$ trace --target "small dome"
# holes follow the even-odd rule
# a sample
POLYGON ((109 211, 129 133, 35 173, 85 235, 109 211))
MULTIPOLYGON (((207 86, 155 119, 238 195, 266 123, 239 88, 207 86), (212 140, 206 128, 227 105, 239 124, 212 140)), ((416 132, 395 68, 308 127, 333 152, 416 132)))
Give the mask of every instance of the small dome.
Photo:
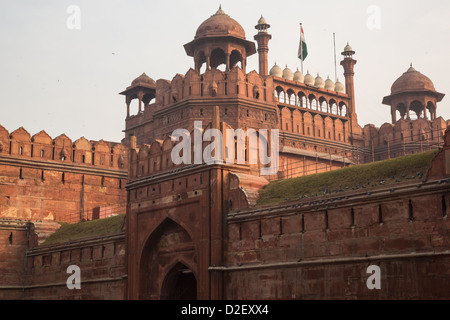
POLYGON ((308 71, 304 78, 304 82, 306 85, 313 86, 315 85, 315 80, 313 76, 309 73, 309 69, 308 71))
POLYGON ((318 74, 315 80, 314 86, 318 88, 323 88, 321 89, 325 88, 325 81, 321 78, 319 74, 318 74))
POLYGON ((298 70, 298 67, 297 70, 294 74, 294 78, 293 80, 297 82, 304 83, 304 80, 305 78, 302 72, 298 70))
POLYGON ((335 91, 339 93, 345 93, 345 88, 343 84, 339 81, 339 78, 335 84, 335 91))
POLYGON ((391 94, 394 94, 411 91, 431 91, 436 92, 433 82, 427 77, 416 70, 412 66, 399 78, 395 81, 391 88, 391 94))
POLYGON ((155 84, 156 86, 156 82, 145 74, 144 72, 143 74, 134 80, 132 81, 131 86, 135 86, 141 84, 145 84, 154 86, 155 84))
POLYGON ((275 63, 275 64, 270 71, 269 75, 276 77, 280 77, 280 79, 283 75, 283 72, 281 68, 275 63))
POLYGON ((197 30, 196 34, 195 39, 211 36, 232 36, 240 38, 245 40, 245 32, 243 28, 240 24, 225 13, 220 6, 218 11, 212 16, 201 24, 197 30))
POLYGON ((291 69, 289 69, 286 65, 285 71, 284 69, 282 77, 285 79, 289 80, 293 80, 294 76, 294 75, 291 69))
POLYGON ((350 52, 354 50, 352 48, 349 44, 348 42, 344 49, 344 52, 350 52))
POLYGON ((335 87, 336 87, 335 83, 329 78, 329 75, 327 79, 325 82, 325 89, 331 91, 335 91, 335 87))
POLYGON ((258 21, 258 25, 268 25, 268 24, 265 18, 261 15, 261 17, 258 21))

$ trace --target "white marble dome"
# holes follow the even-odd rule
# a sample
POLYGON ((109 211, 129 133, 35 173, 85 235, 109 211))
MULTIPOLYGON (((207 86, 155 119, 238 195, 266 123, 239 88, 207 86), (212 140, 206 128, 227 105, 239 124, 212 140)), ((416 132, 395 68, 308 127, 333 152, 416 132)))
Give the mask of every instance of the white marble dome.
POLYGON ((291 69, 289 69, 286 65, 286 67, 283 72, 283 78, 289 80, 293 80, 294 76, 294 74, 291 69))
POLYGON ((276 77, 280 77, 280 79, 283 75, 283 71, 275 62, 275 64, 272 68, 269 73, 270 75, 276 77))
POLYGON ((331 91, 335 91, 335 84, 329 77, 329 75, 327 79, 325 82, 325 89, 331 91))
POLYGON ((321 78, 319 74, 318 74, 315 80, 314 86, 318 88, 322 88, 321 89, 325 88, 325 81, 321 78))
POLYGON ((308 71, 304 78, 304 82, 305 84, 310 86, 314 86, 315 82, 315 80, 313 76, 308 72, 310 71, 308 71))
POLYGON ((345 88, 343 84, 338 80, 340 79, 338 79, 335 85, 335 91, 339 93, 345 93, 345 88))
POLYGON ((298 67, 297 70, 294 74, 294 78, 293 80, 297 82, 304 83, 305 76, 304 76, 302 72, 298 70, 298 67))

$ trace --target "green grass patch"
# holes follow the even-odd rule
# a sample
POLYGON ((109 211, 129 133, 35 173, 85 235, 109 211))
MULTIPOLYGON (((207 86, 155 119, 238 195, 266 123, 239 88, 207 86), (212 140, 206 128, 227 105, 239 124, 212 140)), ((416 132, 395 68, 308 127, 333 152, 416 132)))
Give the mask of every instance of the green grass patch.
POLYGON ((96 236, 100 236, 117 232, 121 230, 124 220, 125 214, 112 217, 98 220, 84 222, 73 224, 61 223, 61 227, 46 240, 42 245, 50 245, 52 244, 69 242, 82 239, 96 236))
POLYGON ((420 181, 424 179, 435 151, 431 151, 414 155, 383 161, 350 167, 342 169, 324 173, 285 180, 274 181, 261 190, 257 206, 275 205, 280 203, 330 194, 336 194, 360 190, 366 190, 385 185, 397 185, 405 182, 420 181))

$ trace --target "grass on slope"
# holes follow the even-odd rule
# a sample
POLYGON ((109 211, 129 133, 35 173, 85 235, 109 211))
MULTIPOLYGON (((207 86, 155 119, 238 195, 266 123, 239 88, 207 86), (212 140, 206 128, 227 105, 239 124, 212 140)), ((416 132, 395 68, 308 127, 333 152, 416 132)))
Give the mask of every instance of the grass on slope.
POLYGON ((96 236, 100 236, 121 231, 122 225, 126 214, 123 214, 112 217, 98 220, 84 222, 73 224, 62 223, 60 228, 47 239, 42 245, 48 245, 52 244, 68 242, 96 236))
POLYGON ((391 185, 414 180, 419 181, 424 179, 435 152, 431 151, 423 153, 399 158, 346 168, 329 172, 285 180, 281 180, 273 182, 260 191, 260 195, 257 205, 261 206, 278 204, 286 201, 328 194, 337 194, 348 191, 368 189, 382 185, 391 185))

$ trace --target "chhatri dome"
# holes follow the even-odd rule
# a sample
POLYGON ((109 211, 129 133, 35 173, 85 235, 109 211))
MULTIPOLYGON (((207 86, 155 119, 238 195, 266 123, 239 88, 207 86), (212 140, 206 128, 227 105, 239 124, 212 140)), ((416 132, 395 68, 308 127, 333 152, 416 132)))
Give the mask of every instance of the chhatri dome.
POLYGON ((156 82, 151 78, 144 73, 142 75, 132 81, 131 86, 135 86, 144 84, 145 85, 155 86, 156 84, 156 82))
POLYGON ((204 37, 219 36, 233 36, 238 38, 245 39, 245 32, 243 28, 239 23, 224 12, 220 6, 217 12, 201 24, 198 28, 196 33, 195 38, 196 39, 204 37))
POLYGON ((239 23, 224 12, 220 6, 216 13, 211 16, 202 23, 198 28, 192 41, 184 45, 187 55, 194 58, 195 70, 199 73, 202 66, 206 63, 206 69, 216 68, 221 65, 225 65, 226 71, 232 70, 240 61, 240 67, 245 73, 246 67, 246 61, 248 57, 256 53, 256 47, 254 42, 246 40, 245 32, 243 28, 239 23))
POLYGON ((391 94, 383 98, 383 104, 387 105, 391 107, 392 123, 396 124, 398 113, 401 119, 412 120, 411 115, 415 113, 416 117, 428 120, 435 120, 437 117, 437 103, 442 101, 445 95, 436 91, 433 83, 429 78, 418 71, 411 64, 410 68, 394 82, 391 88, 391 94))
POLYGON ((395 81, 391 88, 391 94, 396 94, 404 92, 417 91, 429 91, 436 92, 433 82, 429 78, 413 68, 411 63, 410 68, 400 77, 395 81))

